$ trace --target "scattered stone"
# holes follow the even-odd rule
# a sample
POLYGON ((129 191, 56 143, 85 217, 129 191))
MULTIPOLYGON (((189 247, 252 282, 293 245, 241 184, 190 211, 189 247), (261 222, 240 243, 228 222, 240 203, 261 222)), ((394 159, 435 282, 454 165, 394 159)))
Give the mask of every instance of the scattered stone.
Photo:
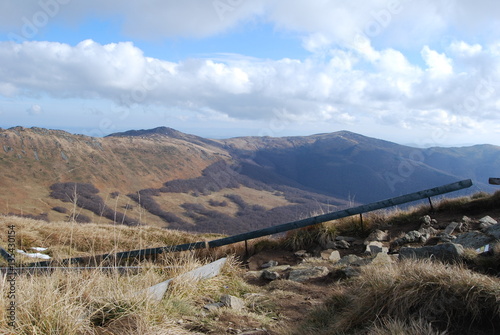
POLYGON ((347 266, 342 268, 334 270, 331 275, 332 275, 333 279, 348 279, 354 277, 359 276, 361 272, 361 270, 357 267, 355 267, 347 266))
POLYGON ((271 260, 266 263, 262 264, 261 267, 262 269, 266 269, 271 267, 275 267, 278 266, 278 262, 273 260, 271 260))
POLYGON ((481 229, 485 229, 496 224, 498 222, 489 216, 485 216, 479 220, 480 224, 481 225, 479 225, 481 229))
POLYGON ((460 235, 455 239, 453 243, 459 244, 466 248, 470 248, 475 249, 479 248, 484 245, 491 243, 494 239, 494 238, 483 233, 476 231, 472 231, 460 235))
POLYGON ((343 236, 338 236, 334 239, 337 241, 346 241, 350 243, 351 242, 357 241, 355 237, 343 236))
POLYGON ((334 250, 332 249, 328 249, 321 252, 321 258, 325 260, 329 260, 331 255, 334 250))
POLYGON ((298 257, 310 257, 310 254, 305 250, 300 250, 294 253, 294 255, 298 257))
POLYGON ((485 229, 484 232, 490 236, 498 240, 500 240, 500 224, 495 224, 485 229))
POLYGON ((372 231, 368 237, 365 240, 364 244, 367 245, 368 245, 370 241, 388 241, 389 237, 387 231, 382 231, 377 229, 377 230, 372 231))
POLYGON ((323 266, 314 266, 316 267, 304 268, 299 268, 292 270, 289 274, 289 280, 297 282, 303 282, 312 279, 318 278, 325 277, 329 272, 327 268, 323 266))
POLYGON ((241 310, 245 308, 245 304, 243 300, 237 297, 227 294, 226 294, 221 297, 221 303, 226 307, 230 308, 234 310, 241 310))
POLYGON ((348 241, 344 240, 340 240, 335 242, 334 243, 334 247, 337 249, 346 249, 350 248, 350 243, 348 241))
POLYGON ((333 250, 329 257, 329 260, 335 262, 340 260, 341 259, 340 254, 338 250, 334 250, 334 252, 333 250))
POLYGON ((468 224, 474 223, 473 222, 473 220, 467 216, 463 216, 462 218, 462 222, 468 224))
POLYGON ((366 244, 365 254, 373 254, 371 255, 377 254, 381 252, 383 252, 383 248, 384 248, 382 243, 377 241, 371 241, 367 246, 366 244))
POLYGON ((438 230, 437 230, 431 226, 427 227, 422 227, 417 231, 423 235, 426 235, 427 239, 431 237, 436 235, 438 232, 438 230))
POLYGON ((494 219, 489 216, 486 216, 482 218, 478 221, 481 222, 483 222, 488 223, 492 225, 499 223, 494 219))
POLYGON ((371 261, 357 256, 353 254, 349 254, 341 258, 336 264, 337 265, 349 265, 360 266, 368 264, 371 261))
POLYGON ((462 245, 458 244, 450 243, 446 243, 433 246, 426 246, 419 248, 404 247, 400 249, 399 254, 399 258, 402 259, 414 258, 419 259, 425 259, 434 258, 445 261, 456 261, 460 259, 464 253, 464 249, 462 245))
POLYGON ((277 272, 289 270, 288 269, 292 266, 288 265, 280 265, 273 267, 265 269, 268 271, 273 271, 277 272))
POLYGON ((444 232, 440 233, 436 236, 438 237, 440 242, 446 243, 450 243, 452 240, 456 239, 456 236, 451 235, 444 232))
POLYGON ((432 221, 430 220, 432 220, 430 216, 428 215, 426 215, 420 218, 420 219, 422 222, 422 224, 428 227, 431 226, 432 221))
POLYGON ((419 232, 414 230, 407 233, 404 237, 404 238, 406 241, 406 243, 414 243, 421 242, 421 238, 422 234, 419 232))
POLYGON ((213 303, 203 306, 203 308, 209 311, 214 311, 224 306, 224 304, 220 302, 216 302, 218 303, 213 303))
POLYGON ((278 272, 274 271, 264 270, 261 275, 261 278, 266 280, 270 280, 271 281, 276 280, 280 278, 280 274, 278 272))
POLYGON ((456 222, 452 222, 445 228, 444 233, 450 235, 451 235, 455 229, 458 225, 458 223, 456 222))

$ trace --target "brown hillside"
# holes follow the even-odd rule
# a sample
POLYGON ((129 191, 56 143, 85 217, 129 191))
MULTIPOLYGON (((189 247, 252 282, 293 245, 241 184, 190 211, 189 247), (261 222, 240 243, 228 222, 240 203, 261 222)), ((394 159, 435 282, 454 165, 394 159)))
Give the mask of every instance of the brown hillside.
POLYGON ((55 182, 74 182, 93 183, 102 193, 117 191, 124 194, 151 187, 157 187, 168 180, 198 177, 204 168, 218 160, 230 158, 225 151, 214 146, 196 144, 173 138, 163 137, 94 138, 81 135, 73 135, 63 131, 34 128, 29 129, 18 127, 6 130, 0 130, 0 188, 4 191, 0 192, 0 212, 26 213, 37 214, 48 211, 57 203, 50 200, 48 187, 55 182))

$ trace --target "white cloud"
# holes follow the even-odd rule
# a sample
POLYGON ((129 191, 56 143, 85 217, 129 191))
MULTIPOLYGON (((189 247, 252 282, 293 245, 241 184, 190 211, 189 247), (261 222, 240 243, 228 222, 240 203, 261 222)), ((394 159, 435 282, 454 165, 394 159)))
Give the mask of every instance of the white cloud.
MULTIPOLYGON (((455 74, 452 64, 462 53, 439 53, 426 46, 422 50, 422 57, 426 65, 425 69, 413 64, 399 51, 394 49, 376 50, 371 46, 368 50, 378 57, 362 56, 371 66, 358 61, 359 52, 333 49, 326 58, 299 60, 294 59, 264 60, 240 57, 228 57, 224 60, 192 59, 176 63, 145 57, 142 51, 129 42, 102 45, 88 39, 73 47, 66 44, 51 42, 26 42, 22 44, 0 41, 0 81, 1 95, 10 97, 39 95, 44 94, 56 98, 107 99, 125 108, 133 106, 158 106, 179 112, 183 110, 202 114, 210 118, 226 118, 234 120, 272 119, 279 110, 280 118, 298 122, 308 122, 314 119, 333 122, 348 123, 358 118, 369 118, 386 110, 391 117, 382 117, 383 122, 396 124, 401 120, 410 120, 417 125, 427 119, 436 126, 449 126, 454 124, 449 117, 434 117, 440 113, 424 114, 430 111, 444 111, 449 115, 455 114, 474 119, 497 118, 498 99, 494 93, 500 91, 500 78, 498 73, 491 73, 485 78, 478 70, 485 58, 490 66, 498 66, 500 62, 488 48, 475 48, 474 61, 463 67, 464 71, 455 74), (416 117, 408 119, 408 115, 435 115, 431 117, 416 117)), ((34 106, 29 110, 33 115, 42 111, 34 106)), ((457 50, 452 45, 449 50, 457 50)))
POLYGON ((430 49, 427 45, 422 50, 421 54, 424 60, 428 67, 428 70, 431 75, 436 77, 449 75, 453 73, 453 69, 452 62, 446 55, 442 54, 430 49))
POLYGON ((43 109, 40 105, 36 104, 34 104, 29 108, 27 109, 27 113, 31 115, 39 115, 43 113, 43 109))

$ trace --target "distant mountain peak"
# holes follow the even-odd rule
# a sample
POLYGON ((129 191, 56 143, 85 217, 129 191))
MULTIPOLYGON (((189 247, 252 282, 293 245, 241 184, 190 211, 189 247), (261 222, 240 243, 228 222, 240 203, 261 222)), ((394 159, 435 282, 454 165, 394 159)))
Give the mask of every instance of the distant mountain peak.
POLYGON ((107 137, 129 137, 146 136, 161 135, 176 138, 182 137, 187 134, 185 134, 172 128, 163 126, 150 129, 130 130, 122 132, 113 133, 106 136, 107 137))

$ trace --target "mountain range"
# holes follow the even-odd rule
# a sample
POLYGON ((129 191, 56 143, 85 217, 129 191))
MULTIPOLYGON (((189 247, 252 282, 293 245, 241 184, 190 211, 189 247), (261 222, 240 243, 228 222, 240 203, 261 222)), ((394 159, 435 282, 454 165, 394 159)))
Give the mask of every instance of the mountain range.
POLYGON ((207 139, 165 127, 116 133, 100 138, 72 134, 58 130, 16 127, 0 130, 0 213, 36 217, 51 221, 75 219, 79 222, 97 221, 133 225, 148 225, 185 230, 228 234, 247 231, 309 216, 319 212, 330 211, 356 204, 380 200, 469 178, 473 180, 475 186, 467 192, 494 191, 495 187, 487 183, 489 177, 498 177, 500 162, 500 147, 486 144, 459 148, 413 148, 345 131, 299 137, 240 137, 221 140, 207 139))

